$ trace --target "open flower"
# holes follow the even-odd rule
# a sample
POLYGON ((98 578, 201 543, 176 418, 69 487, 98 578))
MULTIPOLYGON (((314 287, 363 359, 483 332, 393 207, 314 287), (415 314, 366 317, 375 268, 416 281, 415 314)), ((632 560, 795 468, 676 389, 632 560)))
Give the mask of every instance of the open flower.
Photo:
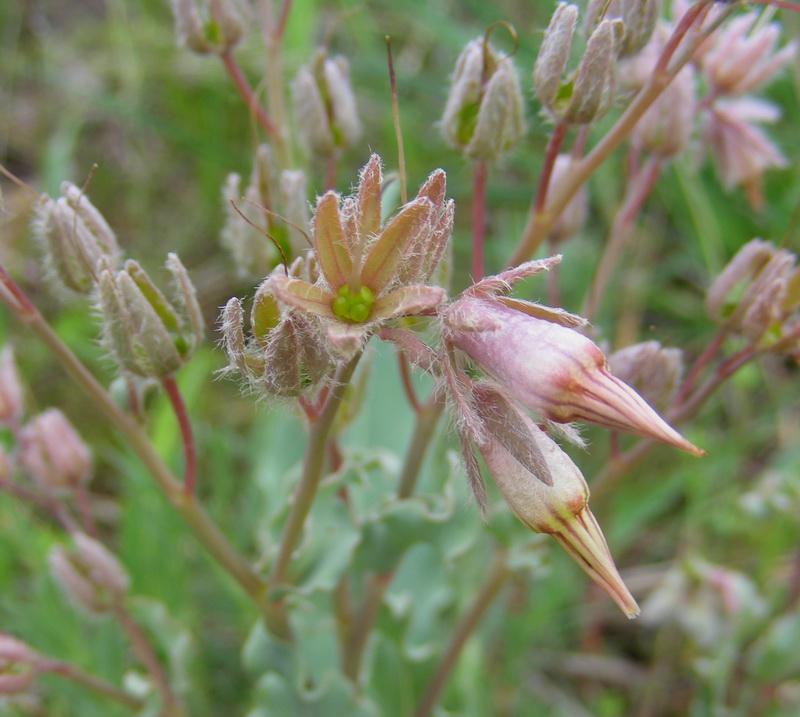
POLYGON ((581 419, 615 430, 625 431, 664 442, 699 456, 704 453, 671 428, 635 390, 611 374, 604 354, 596 344, 574 329, 584 323, 583 319, 563 311, 500 295, 511 282, 548 268, 561 258, 529 262, 479 282, 466 291, 443 311, 443 335, 446 344, 461 350, 490 377, 512 394, 517 401, 539 416, 560 423, 581 419))
POLYGON ((437 269, 452 228, 453 202, 445 200, 445 173, 440 169, 432 173, 415 198, 402 207, 396 215, 381 228, 381 173, 380 158, 374 154, 362 171, 357 196, 344 199, 331 190, 318 199, 313 221, 313 248, 319 272, 315 282, 274 272, 269 279, 269 289, 279 301, 302 312, 321 318, 327 322, 327 337, 333 349, 342 356, 352 356, 379 323, 399 316, 430 312, 446 300, 445 289, 426 284, 437 269))

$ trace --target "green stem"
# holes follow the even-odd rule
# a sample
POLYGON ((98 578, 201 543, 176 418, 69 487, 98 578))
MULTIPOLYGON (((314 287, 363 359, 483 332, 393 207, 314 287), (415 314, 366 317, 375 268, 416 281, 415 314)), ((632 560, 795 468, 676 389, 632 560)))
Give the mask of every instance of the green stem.
MULTIPOLYGON (((336 415, 361 355, 360 353, 346 363, 341 365, 335 376, 332 389, 323 408, 315 422, 311 426, 306 446, 303 462, 303 472, 294 492, 290 512, 283 530, 277 554, 270 573, 269 583, 273 588, 288 584, 288 570, 291 559, 317 491, 322 474, 327 441, 336 415)), ((276 635, 290 640, 291 633, 283 599, 278 599, 270 604, 267 620, 267 624, 276 635)))
POLYGON ((466 641, 473 632, 504 584, 510 572, 505 562, 505 551, 497 547, 487 575, 472 603, 457 625, 447 645, 414 713, 414 717, 428 717, 432 712, 466 641))
POLYGON ((104 680, 84 671, 73 665, 65 662, 48 660, 41 665, 44 671, 55 673, 72 681, 96 693, 120 703, 137 712, 143 709, 144 705, 143 701, 129 694, 122 689, 104 680))
POLYGON ((366 584, 362 606, 346 634, 342 650, 342 672, 356 684, 360 672, 361 662, 368 638, 376 621, 382 600, 393 573, 391 572, 369 574, 366 578, 366 584))
POLYGON ((413 494, 427 448, 433 437, 436 425, 445 405, 444 398, 438 394, 434 394, 420 409, 417 413, 417 418, 411 440, 402 469, 397 491, 397 497, 402 500, 408 498, 413 494))

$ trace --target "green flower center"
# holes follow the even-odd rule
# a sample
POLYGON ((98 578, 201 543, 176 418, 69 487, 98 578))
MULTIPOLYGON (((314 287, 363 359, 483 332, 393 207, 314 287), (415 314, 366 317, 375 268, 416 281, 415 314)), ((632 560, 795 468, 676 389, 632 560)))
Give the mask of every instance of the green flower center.
POLYGON ((375 301, 374 293, 366 286, 360 286, 357 291, 352 291, 348 285, 344 285, 339 288, 336 298, 332 301, 332 310, 335 315, 341 319, 357 323, 364 322, 369 316, 373 305, 375 301))

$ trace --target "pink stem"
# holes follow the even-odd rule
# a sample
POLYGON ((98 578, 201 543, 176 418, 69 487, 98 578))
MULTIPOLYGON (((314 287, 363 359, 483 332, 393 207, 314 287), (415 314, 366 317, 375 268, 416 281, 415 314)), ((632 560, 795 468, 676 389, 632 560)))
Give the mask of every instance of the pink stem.
POLYGON ((220 55, 223 64, 237 89, 245 101, 250 112, 253 113, 261 125, 270 137, 276 141, 279 139, 276 128, 255 96, 248 82, 237 63, 230 52, 225 52, 220 55))
POLYGON ((18 315, 23 321, 27 317, 32 317, 37 314, 37 310, 24 292, 10 276, 2 265, 0 265, 0 285, 2 289, 0 296, 14 313, 18 315))
POLYGON ((176 382, 173 376, 169 376, 162 379, 162 385, 169 400, 177 419, 182 441, 184 456, 184 476, 183 489, 186 496, 194 496, 196 480, 196 449, 191 425, 185 405, 176 382))
POLYGON ((487 166, 484 162, 478 161, 475 166, 473 172, 472 219, 472 253, 471 272, 473 282, 477 282, 484 277, 485 270, 484 263, 486 216, 485 198, 486 194, 487 166))
POLYGON ((548 141, 546 149, 544 163, 540 173, 540 177, 534 202, 534 212, 538 214, 544 210, 553 169, 555 163, 568 128, 568 125, 564 123, 559 123, 554 126, 553 132, 548 141))
POLYGON ((703 368, 710 362, 721 346, 727 334, 725 330, 720 330, 696 360, 689 371, 679 390, 675 400, 675 404, 679 405, 683 403, 691 392, 698 377, 703 368))
POLYGON ((402 351, 398 351, 397 354, 402 385, 408 401, 415 413, 419 414, 421 407, 411 380, 408 358, 402 351))
POLYGON ((281 6, 280 14, 273 33, 273 41, 277 43, 281 42, 285 31, 286 24, 291 6, 293 0, 284 0, 281 6))

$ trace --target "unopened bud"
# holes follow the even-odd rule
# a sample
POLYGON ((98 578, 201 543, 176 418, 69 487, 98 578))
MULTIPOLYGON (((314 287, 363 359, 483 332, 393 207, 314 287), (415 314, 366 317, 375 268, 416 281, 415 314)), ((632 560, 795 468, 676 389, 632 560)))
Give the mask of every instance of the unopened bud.
POLYGON ((74 490, 87 482, 90 476, 92 461, 90 451, 66 417, 57 409, 51 408, 36 416, 23 428, 21 436, 20 455, 21 464, 44 490, 56 492, 74 490))
POLYGON ((616 87, 616 69, 617 52, 622 32, 622 23, 618 20, 603 20, 594 30, 589 38, 585 52, 575 73, 566 80, 562 80, 567 61, 577 15, 577 7, 562 2, 556 9, 546 33, 534 67, 534 89, 537 98, 557 121, 574 124, 587 124, 601 117, 607 110, 613 100, 616 87))
POLYGON ((120 260, 120 252, 115 235, 100 213, 76 186, 68 182, 63 182, 61 188, 63 195, 56 200, 46 197, 37 207, 37 214, 34 224, 34 233, 44 249, 46 267, 55 280, 61 285, 74 292, 86 294, 92 290, 96 282, 95 269, 98 261, 102 259, 110 266, 116 268, 120 260))
POLYGON ((444 134, 450 144, 462 150, 466 157, 474 160, 491 161, 519 140, 525 129, 523 97, 517 73, 510 59, 506 57, 499 57, 494 49, 482 37, 469 42, 458 58, 442 120, 444 134))
POLYGON ((279 177, 280 200, 283 217, 287 220, 288 243, 294 257, 299 256, 305 253, 309 246, 307 235, 303 233, 309 225, 310 216, 307 192, 307 180, 304 170, 283 170, 279 177))
POLYGON ((697 455, 703 455, 703 451, 692 445, 672 428, 629 386, 611 374, 602 351, 586 336, 570 328, 537 316, 542 314, 537 305, 514 300, 490 299, 467 296, 452 303, 444 316, 446 338, 509 391, 522 404, 543 418, 562 423, 583 419, 613 430, 620 430, 659 440, 697 455))
POLYGON ((615 352, 609 358, 609 366, 615 376, 633 388, 651 405, 660 410, 666 409, 677 390, 683 371, 683 352, 677 348, 664 348, 658 341, 649 341, 630 346, 615 352))
POLYGON ((241 39, 245 30, 245 24, 234 0, 207 0, 200 9, 196 0, 173 0, 173 6, 179 43, 199 54, 215 53, 222 54, 231 50, 241 39))
POLYGON ((51 551, 48 560, 51 574, 64 592, 77 605, 94 614, 102 614, 114 608, 122 598, 129 586, 129 578, 115 556, 99 542, 86 535, 78 533, 74 535, 74 547, 55 546, 51 551))
MULTIPOLYGON (((572 197, 552 227, 548 236, 552 243, 557 243, 573 237, 586 224, 588 197, 585 185, 582 185, 572 197)), ((569 171, 576 160, 568 154, 561 154, 556 158, 551 175, 550 186, 555 189, 561 180, 569 171)))
POLYGON ((551 534, 571 557, 599 586, 603 588, 630 619, 640 613, 637 604, 620 577, 598 524, 588 507, 589 489, 582 474, 566 453, 528 418, 523 416, 528 428, 528 440, 532 442, 547 468, 551 478, 551 486, 521 464, 501 442, 492 436, 479 448, 489 470, 508 505, 517 518, 533 531, 551 534))
POLYGON ((347 60, 341 56, 329 57, 320 49, 311 65, 301 67, 294 81, 293 96, 295 115, 299 130, 313 153, 322 156, 329 156, 339 150, 352 145, 361 133, 361 126, 357 111, 355 97, 350 81, 347 60))
POLYGON ((103 339, 123 369, 142 377, 163 378, 173 373, 190 358, 203 336, 203 321, 195 290, 177 255, 169 253, 166 266, 174 278, 174 303, 169 303, 136 261, 128 260, 123 270, 115 274, 107 268, 101 269, 99 279, 99 302, 103 318, 103 339))
POLYGON ((0 633, 0 695, 17 694, 25 691, 30 687, 39 671, 38 663, 40 659, 39 655, 26 644, 4 633, 0 633))
POLYGON ((12 425, 18 423, 23 413, 23 403, 22 386, 17 369, 13 353, 10 347, 6 345, 0 353, 0 425, 12 425))
POLYGON ((628 57, 638 52, 647 44, 653 33, 659 13, 659 5, 658 0, 596 0, 590 0, 587 7, 584 28, 585 35, 589 37, 594 29, 602 19, 618 18, 622 20, 624 28, 618 54, 620 58, 628 57))

